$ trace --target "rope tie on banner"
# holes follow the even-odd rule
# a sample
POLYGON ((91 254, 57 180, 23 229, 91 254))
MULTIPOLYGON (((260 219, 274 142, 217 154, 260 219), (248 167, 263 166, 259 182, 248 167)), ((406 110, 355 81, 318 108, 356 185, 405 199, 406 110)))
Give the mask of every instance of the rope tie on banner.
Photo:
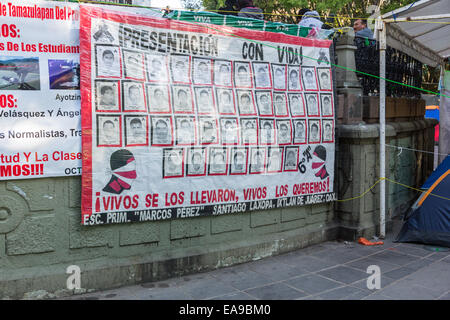
POLYGON ((398 155, 400 154, 403 149, 411 151, 419 152, 424 153, 440 155, 446 156, 450 155, 450 154, 441 153, 437 152, 432 152, 424 150, 417 149, 404 147, 402 146, 398 146, 387 144, 384 145, 388 146, 392 148, 395 148, 400 149, 400 153, 398 155))

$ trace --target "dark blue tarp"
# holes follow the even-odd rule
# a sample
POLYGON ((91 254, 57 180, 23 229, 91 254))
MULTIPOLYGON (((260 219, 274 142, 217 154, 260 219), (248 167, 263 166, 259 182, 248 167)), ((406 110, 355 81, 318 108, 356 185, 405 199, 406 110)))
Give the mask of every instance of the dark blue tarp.
POLYGON ((439 165, 433 172, 425 182, 422 186, 421 189, 422 189, 426 190, 430 188, 438 178, 448 170, 450 169, 450 155, 448 155, 439 165))

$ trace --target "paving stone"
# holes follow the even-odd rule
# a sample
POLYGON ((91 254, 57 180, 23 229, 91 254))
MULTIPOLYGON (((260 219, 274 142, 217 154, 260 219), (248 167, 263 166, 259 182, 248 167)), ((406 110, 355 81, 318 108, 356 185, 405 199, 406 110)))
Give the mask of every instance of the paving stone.
POLYGON ((271 278, 256 272, 252 270, 247 270, 243 271, 233 272, 234 271, 214 275, 214 277, 218 279, 222 282, 235 288, 239 290, 244 290, 248 289, 262 286, 274 282, 271 278))
POLYGON ((301 290, 297 290, 283 283, 276 283, 265 286, 244 291, 257 299, 268 300, 289 300, 296 299, 307 296, 307 294, 301 290))
POLYGON ((260 273, 271 279, 275 281, 284 280, 294 277, 298 277, 309 272, 299 267, 294 267, 286 264, 275 261, 271 261, 264 263, 250 265, 250 269, 258 273, 260 273))
POLYGON ((371 256, 372 259, 381 260, 394 264, 401 266, 405 265, 415 261, 419 258, 405 254, 400 253, 387 250, 371 256))
POLYGON ((238 293, 234 293, 220 296, 216 297, 210 298, 210 300, 256 300, 256 298, 244 292, 236 292, 238 293))
POLYGON ((342 286, 344 287, 337 288, 321 294, 318 296, 324 300, 349 300, 347 299, 354 300, 359 300, 364 297, 369 295, 371 293, 369 292, 365 292, 362 290, 358 289, 354 287, 346 286, 342 286))
POLYGON ((390 285, 392 283, 396 281, 396 280, 393 279, 382 275, 380 279, 380 289, 369 289, 367 286, 367 279, 364 279, 353 283, 350 285, 359 289, 367 291, 371 293, 375 292, 375 291, 383 289, 390 285))
POLYGON ((395 269, 391 271, 384 273, 383 272, 383 276, 386 276, 392 279, 397 280, 405 277, 406 276, 411 274, 417 270, 410 269, 406 267, 400 267, 402 268, 395 269))
POLYGON ((284 263, 296 267, 312 272, 320 271, 320 270, 332 267, 337 265, 339 263, 323 260, 312 256, 302 255, 286 257, 281 261, 284 263))
POLYGON ((413 284, 422 286, 431 290, 437 291, 442 294, 448 291, 450 287, 450 266, 447 262, 437 261, 430 265, 421 269, 405 278, 413 284))
POLYGON ((343 264, 348 262, 351 261, 359 259, 361 256, 359 255, 346 250, 334 250, 330 249, 328 250, 319 252, 311 255, 322 260, 330 262, 336 264, 343 264))
POLYGON ((434 290, 429 289, 422 286, 417 285, 413 284, 409 281, 405 280, 400 280, 400 281, 381 290, 380 293, 385 296, 389 297, 395 300, 433 300, 439 297, 440 293, 434 290))
POLYGON ((416 245, 410 244, 400 244, 399 246, 395 247, 395 251, 398 252, 416 256, 423 257, 430 255, 430 251, 427 250, 422 247, 416 245))
POLYGON ((350 262, 344 265, 361 270, 364 272, 367 272, 367 268, 372 265, 376 265, 379 266, 382 273, 390 271, 395 269, 398 268, 398 265, 392 264, 382 260, 376 259, 374 259, 370 257, 366 257, 364 258, 350 262))
POLYGON ((284 282, 291 286, 310 294, 315 294, 341 286, 342 284, 322 277, 318 275, 313 274, 309 274, 298 278, 292 279, 284 282))
POLYGON ((365 297, 361 300, 392 300, 392 298, 385 296, 380 293, 375 293, 373 294, 365 297))
POLYGON ((408 269, 416 270, 416 271, 429 265, 433 263, 435 261, 430 260, 426 258, 424 258, 405 265, 405 267, 410 268, 408 269))
POLYGON ((205 299, 223 295, 233 293, 238 291, 230 285, 211 277, 211 278, 204 279, 188 282, 187 281, 184 285, 180 285, 179 288, 180 289, 195 299, 205 299))
POLYGON ((437 299, 439 300, 450 300, 450 292, 448 292, 442 296, 437 299))
POLYGON ((327 278, 328 278, 347 284, 349 284, 368 277, 369 276, 367 273, 351 268, 344 266, 338 266, 333 268, 332 268, 319 272, 318 274, 327 278))

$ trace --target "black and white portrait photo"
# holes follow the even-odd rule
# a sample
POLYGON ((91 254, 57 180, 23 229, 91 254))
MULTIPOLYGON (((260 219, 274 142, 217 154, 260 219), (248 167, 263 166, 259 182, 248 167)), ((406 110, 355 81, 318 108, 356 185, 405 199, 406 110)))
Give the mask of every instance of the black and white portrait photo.
POLYGON ((212 65, 210 59, 197 58, 193 58, 193 80, 194 84, 209 85, 213 84, 212 83, 212 78, 211 69, 212 65))
POLYGON ((125 146, 144 146, 148 145, 148 129, 147 116, 137 115, 124 116, 125 128, 125 146))
POLYGON ((95 80, 96 104, 96 111, 120 111, 119 96, 119 82, 117 81, 95 80))
POLYGON ((160 82, 167 83, 169 79, 168 75, 167 58, 169 56, 162 55, 146 54, 147 77, 150 82, 160 82))
POLYGON ((232 86, 232 65, 230 61, 224 60, 215 60, 214 63, 214 84, 216 85, 230 87, 232 86))
POLYGON ((241 118, 240 120, 241 138, 241 143, 245 145, 255 145, 257 144, 258 132, 258 123, 256 119, 245 118, 241 118))
POLYGON ((163 177, 167 178, 184 177, 184 148, 172 148, 170 149, 163 149, 163 177))
POLYGON ((285 150, 284 162, 283 171, 296 171, 298 170, 298 166, 299 148, 297 147, 286 147, 285 150))
POLYGON ((288 93, 289 103, 289 108, 291 112, 292 117, 298 117, 305 116, 305 108, 304 104, 303 95, 300 93, 288 93))
POLYGON ((103 20, 96 20, 97 23, 94 23, 92 36, 96 43, 99 43, 112 44, 115 42, 116 38, 112 33, 113 28, 109 28, 111 27, 103 20))
POLYGON ((173 85, 171 86, 172 90, 172 100, 173 109, 175 113, 193 113, 193 103, 191 90, 190 86, 177 85, 173 85))
POLYGON ((169 100, 169 87, 166 85, 161 85, 151 84, 146 86, 147 92, 147 96, 149 108, 149 113, 170 113, 171 111, 169 100))
POLYGON ((331 120, 322 120, 322 124, 323 132, 322 142, 333 142, 334 140, 334 121, 330 119, 331 120))
POLYGON ((301 70, 302 70, 303 89, 306 90, 318 91, 317 82, 315 70, 315 67, 311 67, 303 66, 301 70))
POLYGON ((277 134, 276 133, 278 144, 280 145, 284 145, 291 144, 292 138, 292 130, 290 120, 276 120, 277 134))
POLYGON ((196 126, 195 122, 194 117, 175 117, 176 131, 176 144, 179 145, 191 145, 195 144, 196 140, 196 133, 195 135, 196 126))
POLYGON ((239 175, 246 174, 247 172, 248 149, 244 148, 232 148, 230 152, 230 175, 239 175))
POLYGON ((144 57, 142 53, 125 50, 123 50, 124 72, 125 78, 129 79, 140 80, 145 80, 144 57))
POLYGON ((197 110, 199 114, 215 114, 216 112, 214 106, 213 94, 212 89, 211 87, 195 87, 194 89, 195 93, 197 110))
POLYGON ((236 118, 221 118, 220 121, 220 129, 221 143, 225 145, 230 145, 239 144, 239 136, 238 123, 236 118))
POLYGON ((227 149, 225 148, 210 148, 209 157, 208 175, 226 175, 227 173, 227 149))
POLYGON ((233 115, 236 113, 234 101, 234 94, 232 89, 220 88, 216 88, 216 100, 218 104, 218 109, 220 114, 229 115, 233 115))
POLYGON ((260 124, 259 128, 260 136, 259 143, 265 145, 270 144, 274 144, 275 142, 275 135, 274 120, 272 119, 260 119, 260 124))
POLYGON ((190 58, 189 56, 181 55, 171 55, 170 58, 170 68, 172 77, 172 81, 176 83, 184 83, 188 84, 191 83, 190 78, 190 58))
POLYGON ((330 94, 320 94, 321 104, 321 115, 325 117, 330 116, 330 117, 333 116, 333 112, 332 95, 330 94))
POLYGON ((200 142, 202 144, 217 144, 218 142, 218 131, 217 122, 216 118, 210 117, 199 117, 198 124, 199 128, 200 142))
POLYGON ((294 144, 305 144, 306 142, 306 120, 302 120, 293 120, 294 134, 294 144))
POLYGON ((291 91, 299 91, 301 90, 300 73, 300 67, 298 66, 289 66, 288 69, 288 89, 291 91))
POLYGON ((330 91, 332 90, 331 73, 331 69, 329 68, 317 68, 320 90, 326 91, 330 91))
POLYGON ((255 93, 259 114, 261 116, 273 116, 272 92, 270 91, 256 91, 255 93))
POLYGON ((152 145, 157 146, 168 146, 173 144, 173 130, 171 117, 151 117, 151 127, 152 145))
POLYGON ((283 153, 283 148, 269 148, 268 152, 267 165, 267 172, 271 173, 276 172, 280 172, 282 171, 283 153))
POLYGON ((308 120, 309 134, 308 133, 309 139, 308 143, 319 143, 321 139, 321 135, 320 120, 316 119, 312 120, 308 120))
POLYGON ((234 62, 234 75, 235 85, 236 87, 251 88, 252 86, 250 63, 246 62, 234 62))
POLYGON ((307 108, 308 117, 309 116, 319 116, 319 106, 318 95, 315 93, 305 93, 305 97, 307 108))
POLYGON ((120 116, 101 115, 97 115, 97 146, 121 146, 121 135, 122 133, 120 116))
POLYGON ((274 106, 275 116, 280 117, 286 117, 288 116, 287 103, 286 98, 286 94, 284 93, 276 93, 276 91, 273 95, 274 102, 274 106))
POLYGON ((253 62, 253 66, 255 82, 255 87, 261 89, 268 89, 272 87, 271 83, 271 79, 269 63, 257 62, 253 62))
POLYGON ((274 90, 286 90, 286 66, 284 65, 276 64, 272 64, 273 85, 274 90))
POLYGON ((115 46, 96 45, 96 59, 97 73, 97 77, 120 78, 122 74, 121 71, 121 61, 119 47, 115 46))
POLYGON ((206 148, 189 148, 186 156, 187 176, 201 176, 206 174, 206 148))
POLYGON ((242 115, 256 115, 256 111, 254 106, 253 99, 252 91, 248 90, 236 90, 238 104, 239 114, 242 115))
POLYGON ((251 148, 250 161, 250 174, 264 173, 265 171, 266 150, 267 149, 261 148, 251 148))
POLYGON ((147 111, 146 108, 144 96, 144 88, 142 83, 130 81, 122 81, 123 105, 123 111, 147 111))

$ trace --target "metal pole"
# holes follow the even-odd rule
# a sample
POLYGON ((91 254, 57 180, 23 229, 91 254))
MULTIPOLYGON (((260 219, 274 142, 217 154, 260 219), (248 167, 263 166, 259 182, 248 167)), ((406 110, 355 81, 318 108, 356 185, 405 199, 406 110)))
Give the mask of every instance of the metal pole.
POLYGON ((379 110, 380 130, 380 161, 379 165, 380 171, 380 228, 379 238, 385 238, 385 199, 386 189, 384 177, 385 179, 385 105, 386 91, 385 89, 386 83, 385 79, 386 75, 386 24, 379 17, 377 21, 380 56, 380 106, 379 110))

